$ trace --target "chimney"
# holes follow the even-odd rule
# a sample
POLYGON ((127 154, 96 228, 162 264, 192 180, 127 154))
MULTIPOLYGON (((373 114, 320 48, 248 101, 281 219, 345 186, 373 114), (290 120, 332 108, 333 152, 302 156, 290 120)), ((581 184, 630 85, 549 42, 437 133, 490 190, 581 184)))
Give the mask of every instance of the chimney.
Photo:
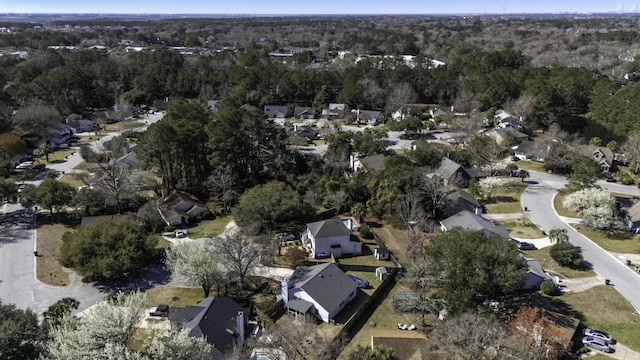
POLYGON ((238 311, 236 318, 236 328, 238 335, 238 345, 242 345, 244 343, 245 337, 245 321, 244 312, 242 311, 238 311))
POLYGON ((281 281, 281 295, 283 303, 283 305, 287 305, 289 299, 288 286, 288 279, 285 278, 285 279, 281 281))

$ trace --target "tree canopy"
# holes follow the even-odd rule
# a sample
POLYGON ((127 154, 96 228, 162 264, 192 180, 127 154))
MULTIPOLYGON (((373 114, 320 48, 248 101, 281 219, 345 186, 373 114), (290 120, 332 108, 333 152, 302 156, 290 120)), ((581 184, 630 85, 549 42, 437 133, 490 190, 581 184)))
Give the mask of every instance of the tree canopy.
POLYGON ((98 220, 73 232, 67 232, 63 237, 63 243, 60 255, 60 261, 65 266, 73 268, 85 277, 92 279, 104 279, 117 278, 141 268, 146 265, 154 258, 155 252, 154 248, 158 240, 155 236, 147 234, 142 226, 128 220, 98 220))
POLYGON ((472 231, 455 228, 449 231, 437 235, 425 246, 425 252, 438 295, 445 299, 449 309, 455 313, 460 313, 484 300, 511 293, 519 288, 523 283, 528 266, 514 244, 495 235, 488 238, 480 231, 472 231))
POLYGON ((246 232, 250 234, 255 234, 266 231, 285 230, 297 229, 301 226, 315 217, 315 212, 309 203, 305 200, 293 189, 281 182, 273 181, 263 185, 257 186, 246 191, 240 198, 239 204, 234 210, 234 216, 239 226, 246 232))

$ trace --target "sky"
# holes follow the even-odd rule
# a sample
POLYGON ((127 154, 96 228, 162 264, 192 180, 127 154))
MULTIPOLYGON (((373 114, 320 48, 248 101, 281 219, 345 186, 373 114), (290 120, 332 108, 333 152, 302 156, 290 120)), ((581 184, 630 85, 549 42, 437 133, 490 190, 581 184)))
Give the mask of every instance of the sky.
POLYGON ((621 12, 637 12, 638 8, 637 2, 622 2, 607 0, 450 0, 237 0, 0 0, 0 13, 83 13, 128 14, 281 14, 309 15, 314 14, 486 14, 521 13, 560 13, 621 12))

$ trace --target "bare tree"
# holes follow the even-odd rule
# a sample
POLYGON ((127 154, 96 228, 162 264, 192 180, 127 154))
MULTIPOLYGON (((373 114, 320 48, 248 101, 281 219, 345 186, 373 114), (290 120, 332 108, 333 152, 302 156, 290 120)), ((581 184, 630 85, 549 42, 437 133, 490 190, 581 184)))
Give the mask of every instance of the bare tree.
POLYGON ((437 211, 443 209, 447 202, 447 194, 444 180, 441 176, 437 175, 431 176, 426 176, 423 181, 421 185, 421 191, 423 195, 423 199, 429 203, 429 207, 431 211, 431 218, 435 219, 437 211))
POLYGON ((115 161, 104 164, 99 164, 99 174, 95 177, 97 178, 93 183, 94 188, 103 192, 108 202, 110 202, 116 206, 118 213, 122 213, 124 202, 127 200, 132 199, 135 195, 135 188, 131 182, 129 169, 125 164, 115 161))
POLYGON ((255 267, 259 265, 260 257, 260 248, 236 232, 215 238, 211 239, 209 247, 218 254, 222 266, 229 275, 238 279, 240 288, 243 288, 245 278, 253 271, 255 267))
POLYGON ((465 360, 484 359, 495 359, 499 358, 497 353, 501 340, 507 336, 507 332, 496 318, 488 314, 484 314, 477 311, 464 313, 456 317, 448 318, 442 322, 436 325, 431 335, 435 342, 448 354, 448 358, 465 360))
POLYGON ((202 286, 204 293, 204 297, 208 297, 212 286, 219 284, 222 280, 222 272, 219 267, 218 252, 208 246, 203 246, 198 244, 186 243, 180 243, 175 245, 167 252, 167 256, 165 262, 171 273, 174 280, 179 281, 184 281, 190 285, 195 286, 202 286))
POLYGON ((407 227, 407 232, 414 232, 412 225, 416 223, 420 223, 425 220, 425 216, 420 199, 417 193, 412 193, 399 196, 394 203, 396 211, 403 221, 407 227))
POLYGON ((114 105, 114 109, 118 119, 122 121, 132 116, 134 112, 134 107, 131 102, 127 99, 124 94, 117 97, 114 105))
POLYGON ((414 103, 418 98, 417 94, 410 84, 403 82, 394 85, 392 90, 388 97, 387 102, 387 110, 390 112, 394 111, 399 110, 404 114, 404 107, 408 104, 414 103))
POLYGON ((622 145, 622 151, 630 162, 630 164, 633 169, 634 173, 640 172, 640 131, 635 131, 630 133, 628 137, 626 142, 622 145))
POLYGON ((527 94, 522 94, 519 98, 509 103, 509 107, 505 106, 505 109, 514 115, 518 117, 522 124, 524 124, 529 116, 533 113, 536 103, 536 99, 533 95, 527 94))
POLYGON ((493 176, 496 164, 505 154, 505 148, 497 143, 494 139, 487 136, 479 136, 472 137, 468 148, 474 159, 477 164, 486 167, 493 176))
POLYGON ((272 327, 270 332, 273 337, 274 344, 284 351, 287 355, 287 359, 296 360, 301 360, 311 358, 318 360, 325 360, 336 359, 340 353, 346 341, 342 338, 330 340, 318 333, 312 323, 307 322, 301 323, 297 322, 290 318, 283 317, 272 327))
POLYGON ((237 193, 234 188, 237 184, 237 179, 231 168, 224 166, 219 166, 214 169, 212 174, 209 176, 208 181, 209 192, 214 200, 223 202, 224 211, 230 211, 231 207, 237 199, 237 193))
POLYGON ((328 195, 327 201, 332 208, 336 210, 336 214, 339 214, 344 206, 346 205, 348 197, 347 193, 342 189, 333 192, 328 195))
POLYGON ((382 107, 384 100, 384 90, 374 81, 367 78, 359 80, 359 84, 364 88, 363 97, 367 102, 367 105, 372 109, 377 109, 382 107))

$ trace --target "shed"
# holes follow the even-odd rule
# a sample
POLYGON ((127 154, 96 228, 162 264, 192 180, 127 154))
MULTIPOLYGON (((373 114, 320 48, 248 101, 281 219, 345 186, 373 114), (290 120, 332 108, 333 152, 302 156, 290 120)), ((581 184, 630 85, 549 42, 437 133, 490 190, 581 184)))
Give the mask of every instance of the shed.
POLYGON ((389 260, 390 255, 390 251, 385 247, 380 247, 382 248, 376 248, 374 251, 375 256, 377 260, 389 260))
POLYGON ((387 278, 388 274, 388 272, 386 268, 384 267, 377 267, 375 273, 376 271, 376 278, 382 281, 387 278))

